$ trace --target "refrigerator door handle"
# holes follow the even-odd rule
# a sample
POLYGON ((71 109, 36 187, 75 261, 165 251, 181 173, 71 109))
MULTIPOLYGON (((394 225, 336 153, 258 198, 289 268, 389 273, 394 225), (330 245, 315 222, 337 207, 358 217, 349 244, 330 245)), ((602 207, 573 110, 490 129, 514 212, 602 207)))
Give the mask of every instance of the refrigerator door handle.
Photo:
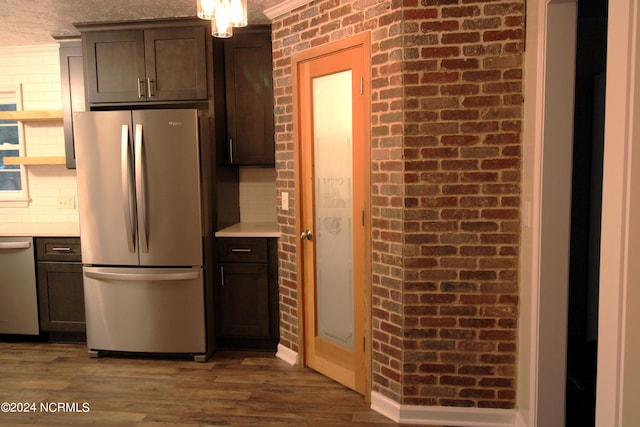
POLYGON ((101 280, 132 281, 177 281, 198 279, 200 271, 171 272, 132 273, 116 272, 103 271, 98 268, 93 269, 89 268, 85 268, 85 275, 90 278, 101 280))
POLYGON ((135 252, 135 246, 134 223, 135 213, 133 209, 131 188, 130 171, 131 170, 129 161, 130 155, 129 128, 127 124, 122 125, 121 140, 121 176, 123 200, 125 231, 126 233, 129 252, 135 252))
POLYGON ((136 191, 137 204, 140 221, 139 237, 140 241, 140 250, 145 253, 148 253, 149 249, 148 244, 148 231, 146 205, 145 182, 145 172, 143 169, 144 164, 143 159, 143 128, 142 124, 136 124, 135 135, 135 163, 136 191))

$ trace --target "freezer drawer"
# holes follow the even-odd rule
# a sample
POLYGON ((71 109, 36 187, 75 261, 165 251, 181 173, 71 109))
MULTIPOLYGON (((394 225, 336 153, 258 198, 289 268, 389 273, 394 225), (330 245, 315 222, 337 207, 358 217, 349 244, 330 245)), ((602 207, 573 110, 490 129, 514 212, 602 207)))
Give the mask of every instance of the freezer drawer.
POLYGON ((0 237, 0 334, 12 334, 39 335, 39 330, 34 254, 32 237, 0 237))
POLYGON ((86 316, 87 344, 90 351, 107 351, 202 354, 206 351, 203 272, 201 268, 165 269, 137 268, 83 267, 86 316))

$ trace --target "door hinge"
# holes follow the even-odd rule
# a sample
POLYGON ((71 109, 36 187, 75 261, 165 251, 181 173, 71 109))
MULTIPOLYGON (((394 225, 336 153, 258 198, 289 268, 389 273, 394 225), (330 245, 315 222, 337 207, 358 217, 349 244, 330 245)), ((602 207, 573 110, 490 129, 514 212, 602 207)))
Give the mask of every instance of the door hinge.
POLYGON ((365 352, 366 352, 366 337, 363 337, 363 347, 362 351, 365 352))
POLYGON ((365 224, 365 212, 366 211, 362 210, 361 220, 362 222, 362 226, 366 225, 365 224))
POLYGON ((363 77, 361 77, 360 82, 360 94, 363 95, 364 93, 364 81, 363 77))

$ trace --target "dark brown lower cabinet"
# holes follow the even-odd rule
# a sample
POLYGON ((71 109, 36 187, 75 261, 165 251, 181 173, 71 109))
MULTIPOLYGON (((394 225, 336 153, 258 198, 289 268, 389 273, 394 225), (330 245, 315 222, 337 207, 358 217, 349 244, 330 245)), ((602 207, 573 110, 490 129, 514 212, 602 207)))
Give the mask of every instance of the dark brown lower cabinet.
POLYGON ((80 243, 78 238, 36 238, 36 252, 40 326, 41 332, 48 333, 51 340, 77 341, 86 341, 86 334, 82 268, 80 250, 80 243))
POLYGON ((279 340, 279 314, 278 307, 276 239, 266 238, 218 238, 219 272, 216 289, 216 335, 219 349, 236 349, 275 350, 279 340))

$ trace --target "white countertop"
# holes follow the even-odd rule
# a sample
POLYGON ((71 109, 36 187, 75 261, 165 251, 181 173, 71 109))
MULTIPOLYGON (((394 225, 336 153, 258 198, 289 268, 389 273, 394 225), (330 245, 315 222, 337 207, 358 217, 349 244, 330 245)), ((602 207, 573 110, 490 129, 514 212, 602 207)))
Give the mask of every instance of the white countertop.
POLYGON ((274 237, 279 238, 281 235, 277 222, 241 222, 215 232, 215 237, 274 237))
POLYGON ((60 222, 48 223, 33 222, 31 223, 0 223, 0 236, 6 236, 59 237, 80 237, 79 223, 64 223, 60 222))

